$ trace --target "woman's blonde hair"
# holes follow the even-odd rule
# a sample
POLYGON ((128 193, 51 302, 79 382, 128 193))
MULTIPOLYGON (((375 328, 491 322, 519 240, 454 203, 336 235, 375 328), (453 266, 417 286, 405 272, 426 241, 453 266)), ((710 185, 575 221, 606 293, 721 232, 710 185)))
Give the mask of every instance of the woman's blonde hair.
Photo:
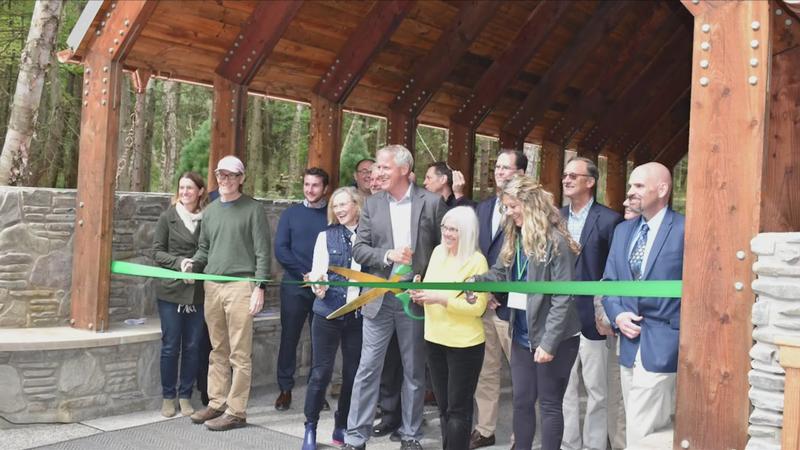
POLYGON ((335 225, 340 223, 334 212, 333 207, 335 197, 342 193, 348 194, 356 206, 356 217, 360 217, 364 201, 364 196, 359 192, 357 188, 350 186, 342 187, 335 190, 331 196, 328 204, 327 213, 328 225, 335 225))
POLYGON ((479 228, 477 216, 473 208, 466 206, 459 206, 448 211, 442 218, 442 226, 448 221, 453 223, 458 230, 458 235, 459 239, 457 251, 455 257, 462 264, 468 260, 478 249, 478 228, 479 228))
POLYGON ((519 233, 521 233, 522 246, 526 255, 532 256, 535 261, 545 261, 547 256, 547 247, 548 241, 553 239, 556 233, 561 234, 567 241, 570 248, 575 254, 579 253, 580 247, 572 238, 566 228, 565 223, 559 211, 554 204, 554 198, 552 194, 544 189, 529 176, 517 175, 506 183, 501 193, 500 200, 509 197, 519 201, 522 205, 523 217, 523 223, 521 228, 517 228, 512 218, 508 216, 504 216, 504 228, 505 236, 500 258, 503 264, 509 267, 513 265, 519 233))
POLYGON ((186 178, 193 182, 198 189, 202 191, 198 200, 198 209, 201 210, 205 208, 209 202, 208 192, 207 192, 205 183, 202 176, 197 173, 192 171, 182 173, 178 180, 178 184, 172 200, 173 205, 177 204, 180 200, 180 180, 186 178))

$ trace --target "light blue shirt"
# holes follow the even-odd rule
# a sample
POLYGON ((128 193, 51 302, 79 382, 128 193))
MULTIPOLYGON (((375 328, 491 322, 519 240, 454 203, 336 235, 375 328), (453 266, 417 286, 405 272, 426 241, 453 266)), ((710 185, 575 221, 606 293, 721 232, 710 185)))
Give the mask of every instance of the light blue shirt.
POLYGON ((574 241, 580 243, 580 239, 589 211, 593 205, 594 201, 591 197, 589 201, 578 213, 574 212, 571 204, 569 208, 568 224, 568 230, 574 241))

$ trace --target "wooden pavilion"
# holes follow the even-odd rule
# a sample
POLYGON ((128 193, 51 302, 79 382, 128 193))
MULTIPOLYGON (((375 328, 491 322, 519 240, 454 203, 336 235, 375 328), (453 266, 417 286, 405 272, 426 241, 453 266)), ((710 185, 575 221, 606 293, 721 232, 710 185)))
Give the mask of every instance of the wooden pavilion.
POLYGON ((210 168, 222 155, 244 151, 246 94, 268 95, 309 102, 312 110, 309 164, 323 167, 337 178, 343 108, 388 117, 388 141, 413 147, 416 124, 426 123, 449 129, 448 161, 472 183, 475 133, 498 136, 501 148, 520 148, 527 141, 542 145, 541 182, 559 198, 565 148, 593 158, 603 154, 608 160, 607 197, 611 206, 620 209, 625 194, 627 162, 659 161, 671 167, 688 153, 689 165, 684 289, 675 448, 743 449, 747 441, 749 408, 747 374, 750 364, 752 290, 750 240, 757 232, 800 230, 800 46, 799 8, 793 0, 755 1, 698 0, 670 1, 417 1, 91 0, 70 38, 70 47, 60 58, 85 65, 72 297, 72 326, 100 331, 108 327, 111 232, 122 70, 131 71, 140 84, 152 76, 213 86, 214 104, 210 168))

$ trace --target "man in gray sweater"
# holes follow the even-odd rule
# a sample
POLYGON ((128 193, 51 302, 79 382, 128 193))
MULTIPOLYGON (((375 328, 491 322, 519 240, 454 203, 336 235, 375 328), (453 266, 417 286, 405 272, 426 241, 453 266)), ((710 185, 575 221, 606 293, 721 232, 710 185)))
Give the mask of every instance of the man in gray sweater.
MULTIPOLYGON (((205 317, 213 349, 209 359, 208 386, 209 402, 208 407, 191 415, 193 423, 204 423, 208 429, 218 431, 246 426, 246 409, 251 385, 252 361, 253 316, 263 308, 265 284, 244 281, 222 282, 205 281, 205 317)), ((184 272, 192 270, 193 262, 205 263, 205 273, 210 274, 266 279, 269 258, 266 217, 260 203, 239 191, 244 179, 244 165, 235 156, 226 156, 219 161, 215 174, 219 185, 219 198, 205 209, 198 250, 192 258, 183 260, 180 266, 184 272)))

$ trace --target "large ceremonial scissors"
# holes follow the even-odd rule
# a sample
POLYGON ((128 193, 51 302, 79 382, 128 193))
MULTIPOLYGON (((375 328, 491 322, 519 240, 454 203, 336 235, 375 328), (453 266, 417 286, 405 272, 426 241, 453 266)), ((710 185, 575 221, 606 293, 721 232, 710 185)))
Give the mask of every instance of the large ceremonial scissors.
MULTIPOLYGON (((424 317, 413 314, 410 307, 411 299, 409 294, 399 289, 383 288, 373 288, 329 314, 326 318, 333 319, 354 311, 387 293, 393 293, 395 296, 403 305, 404 312, 411 318, 417 320, 423 320, 424 317)), ((334 266, 329 267, 329 271, 333 272, 355 281, 362 282, 398 282, 407 274, 411 272, 411 267, 407 265, 400 265, 388 280, 378 276, 346 268, 334 266)))

